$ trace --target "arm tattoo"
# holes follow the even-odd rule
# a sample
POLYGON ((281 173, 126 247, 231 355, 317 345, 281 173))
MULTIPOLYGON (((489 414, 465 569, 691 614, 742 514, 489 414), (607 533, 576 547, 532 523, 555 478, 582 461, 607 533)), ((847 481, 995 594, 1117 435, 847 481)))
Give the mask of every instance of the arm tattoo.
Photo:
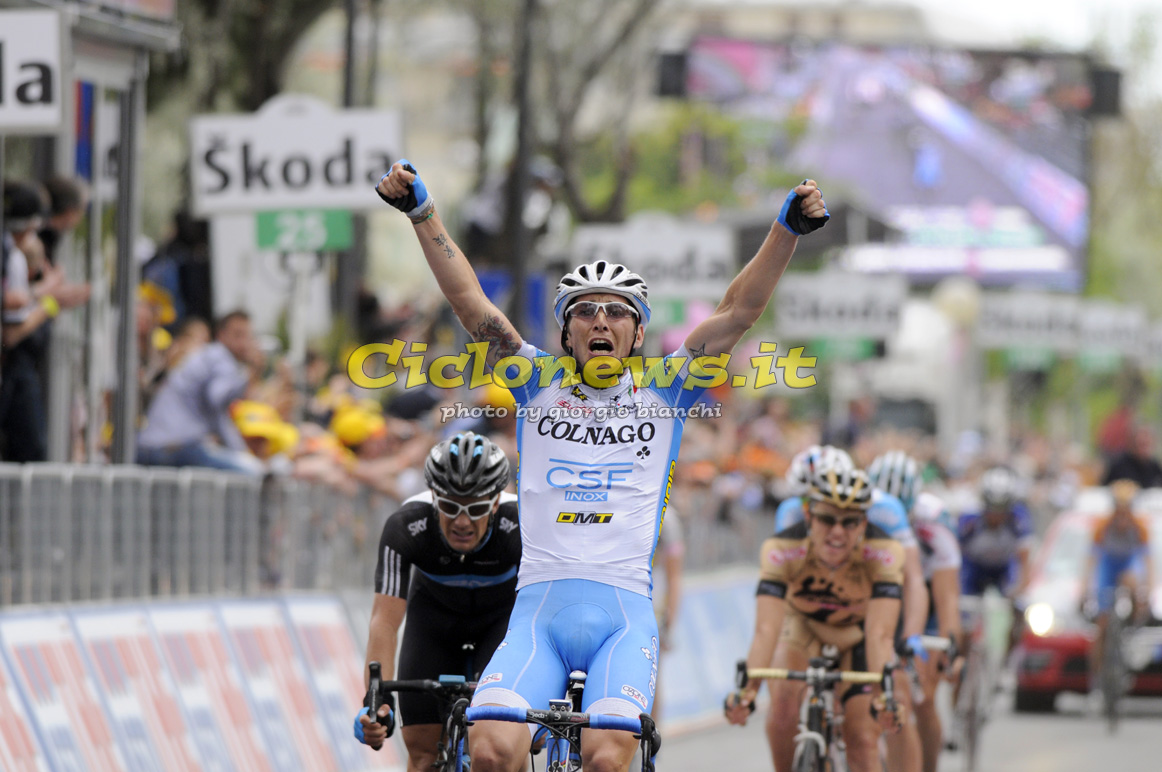
POLYGON ((520 345, 510 326, 501 317, 494 315, 487 315, 477 328, 473 336, 476 341, 490 343, 490 348, 487 358, 493 364, 503 358, 517 354, 520 349, 520 345))
POLYGON ((446 256, 450 259, 456 254, 446 235, 444 234, 440 234, 432 240, 444 249, 446 256))
POLYGON ((693 358, 696 359, 706 356, 706 345, 704 342, 698 349, 690 348, 688 350, 693 358))

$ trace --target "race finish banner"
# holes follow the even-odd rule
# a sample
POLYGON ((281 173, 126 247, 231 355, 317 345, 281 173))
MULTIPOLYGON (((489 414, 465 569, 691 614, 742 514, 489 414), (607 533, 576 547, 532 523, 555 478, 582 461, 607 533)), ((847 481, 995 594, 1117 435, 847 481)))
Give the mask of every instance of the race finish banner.
MULTIPOLYGON (((238 601, 219 603, 218 610, 235 662, 241 671, 275 768, 279 772, 310 770, 314 772, 338 772, 342 769, 331 742, 326 719, 314 699, 304 665, 296 651, 287 629, 280 604, 275 601, 238 601)), ((353 715, 349 704, 345 712, 353 715)))
POLYGON ((362 670, 363 657, 357 649, 341 603, 336 598, 323 597, 286 598, 284 605, 290 628, 317 700, 331 731, 332 746, 340 753, 343 770, 397 769, 403 767, 403 757, 394 741, 389 740, 379 752, 355 742, 352 736, 353 706, 358 706, 366 694, 362 670))
POLYGON ((16 772, 48 772, 46 755, 13 677, 4 658, 0 656, 0 769, 16 772))
POLYGON ((161 662, 144 609, 123 609, 116 612, 102 609, 72 614, 74 625, 106 706, 106 715, 110 718, 126 749, 130 770, 181 770, 223 769, 220 765, 202 763, 196 750, 173 683, 161 662))
POLYGON ((816 273, 788 273, 783 276, 776 287, 775 298, 776 329, 780 337, 798 339, 820 338, 837 339, 886 339, 898 330, 903 306, 907 296, 907 282, 900 276, 874 276, 833 272, 816 273))
POLYGON ((270 98, 256 114, 212 114, 197 116, 191 122, 192 205, 198 216, 301 209, 374 210, 383 205, 372 189, 402 151, 402 121, 398 111, 355 109, 335 110, 321 100, 300 94, 285 94, 270 98))
POLYGON ((50 769, 63 771, 100 770, 116 771, 136 769, 148 772, 148 767, 130 767, 121 746, 123 739, 108 720, 96 683, 84 665, 81 649, 67 615, 58 612, 32 613, 6 615, 0 619, 0 634, 4 656, 15 683, 25 697, 30 716, 37 728, 44 756, 50 769))
POLYGON ((209 769, 254 770, 258 772, 272 772, 272 754, 265 745, 238 668, 230 657, 214 607, 210 605, 176 604, 149 608, 149 617, 165 666, 177 687, 178 700, 188 718, 198 747, 209 769))

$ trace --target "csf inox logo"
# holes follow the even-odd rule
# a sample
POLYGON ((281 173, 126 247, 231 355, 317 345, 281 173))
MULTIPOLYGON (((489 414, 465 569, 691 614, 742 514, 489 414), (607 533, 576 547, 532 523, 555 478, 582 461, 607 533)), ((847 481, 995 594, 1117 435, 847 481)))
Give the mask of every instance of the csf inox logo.
POLYGON ((594 523, 599 524, 608 524, 612 519, 614 513, 582 512, 560 512, 556 521, 559 523, 568 523, 581 525, 594 523))

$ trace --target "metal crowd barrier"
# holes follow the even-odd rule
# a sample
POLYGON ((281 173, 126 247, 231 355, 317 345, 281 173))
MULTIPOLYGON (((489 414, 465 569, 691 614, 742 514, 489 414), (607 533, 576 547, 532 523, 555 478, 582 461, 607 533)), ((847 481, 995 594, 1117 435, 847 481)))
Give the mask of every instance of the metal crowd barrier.
POLYGON ((348 497, 322 485, 270 478, 265 481, 211 470, 45 464, 0 464, 0 603, 4 605, 200 595, 244 595, 282 588, 329 589, 371 585, 375 549, 365 550, 362 535, 374 529, 376 539, 390 505, 377 506, 366 496, 348 497), (376 524, 367 520, 378 513, 376 524))
MULTIPOLYGON (((158 597, 245 595, 283 589, 371 591, 383 521, 399 504, 364 489, 352 496, 325 485, 289 478, 269 477, 264 480, 214 470, 153 468, 126 465, 0 464, 0 606, 158 597)), ((719 500, 707 491, 686 498, 682 512, 687 546, 686 570, 699 570, 731 563, 752 563, 769 526, 762 514, 737 511, 724 521, 719 500)))

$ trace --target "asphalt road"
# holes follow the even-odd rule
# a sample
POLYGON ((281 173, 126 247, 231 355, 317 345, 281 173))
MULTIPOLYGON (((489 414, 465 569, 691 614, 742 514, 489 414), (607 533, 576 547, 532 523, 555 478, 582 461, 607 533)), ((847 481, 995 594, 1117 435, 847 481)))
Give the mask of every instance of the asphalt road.
MULTIPOLYGON (((1086 702, 1079 697, 1064 694, 1058 701, 1058 713, 1050 715, 1012 714, 1011 701, 1007 695, 999 695, 989 724, 985 727, 978 772, 1131 772, 1162 769, 1162 699, 1131 698, 1127 705, 1127 716, 1115 736, 1108 735, 1103 720, 1086 712, 1086 702)), ((728 769, 732 772, 770 772, 772 767, 761 721, 752 720, 745 728, 722 726, 672 739, 665 745, 657 765, 659 772, 711 772, 728 769)), ((960 772, 963 760, 957 754, 945 753, 941 761, 941 772, 960 772)))

